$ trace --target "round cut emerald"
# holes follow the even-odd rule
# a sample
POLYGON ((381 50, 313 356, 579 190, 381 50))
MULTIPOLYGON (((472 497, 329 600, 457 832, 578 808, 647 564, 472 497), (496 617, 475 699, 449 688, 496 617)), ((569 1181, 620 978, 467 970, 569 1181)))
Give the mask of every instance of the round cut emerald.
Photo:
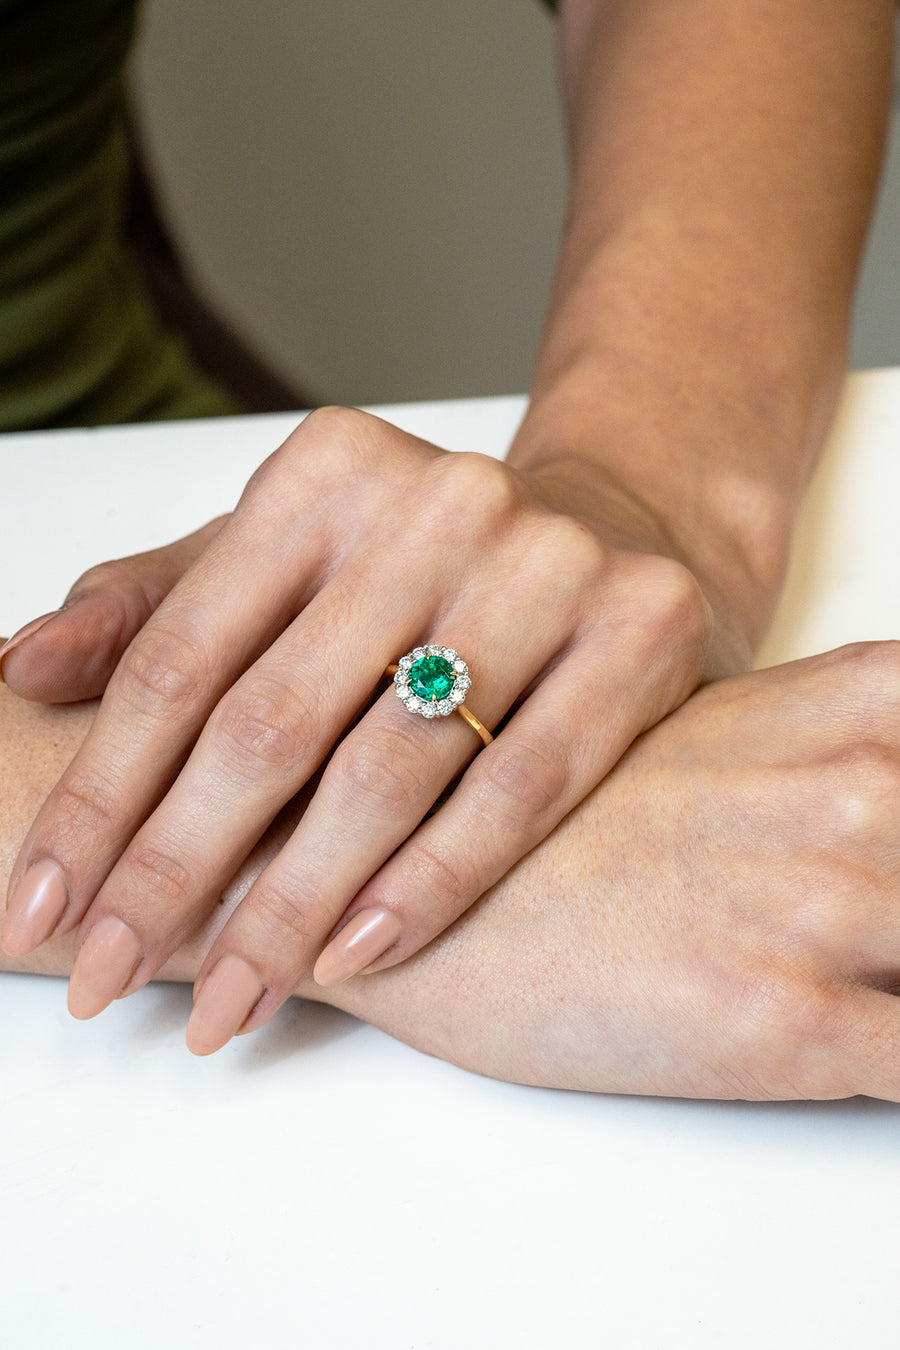
POLYGON ((441 656, 426 656, 415 662, 410 668, 408 674, 409 686, 418 697, 426 702, 439 701, 445 698, 453 689, 455 682, 455 673, 451 662, 441 656))

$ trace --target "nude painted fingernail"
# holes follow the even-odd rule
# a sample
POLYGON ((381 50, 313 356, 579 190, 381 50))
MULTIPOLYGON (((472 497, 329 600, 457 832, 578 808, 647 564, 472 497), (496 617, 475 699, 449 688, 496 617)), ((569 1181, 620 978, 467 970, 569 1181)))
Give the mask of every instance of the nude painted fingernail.
POLYGON ((30 866, 16 886, 10 899, 3 926, 2 945, 11 956, 25 956, 39 946, 55 929, 68 903, 68 894, 64 873, 57 863, 50 859, 44 859, 30 866))
POLYGON ((319 985, 327 987, 339 984, 367 968, 397 941, 402 931, 400 920, 393 912, 382 909, 365 909, 356 914, 325 948, 316 962, 313 972, 314 979, 319 985))
POLYGON ((90 931, 76 958, 70 979, 68 994, 68 1008, 73 1017, 84 1020, 96 1016, 118 997, 135 972, 143 957, 143 950, 137 937, 127 925, 115 916, 109 915, 100 920, 90 931))
POLYGON ((265 991, 265 986, 256 973, 243 959, 234 955, 226 955, 220 959, 202 985, 188 1023, 186 1038, 188 1049, 196 1055, 208 1055, 221 1048, 236 1034, 265 991))
POLYGON ((41 616, 31 621, 23 627, 6 642, 0 649, 0 680, 3 679, 2 670, 4 661, 7 656, 33 635, 51 619, 62 611, 56 610, 41 616))

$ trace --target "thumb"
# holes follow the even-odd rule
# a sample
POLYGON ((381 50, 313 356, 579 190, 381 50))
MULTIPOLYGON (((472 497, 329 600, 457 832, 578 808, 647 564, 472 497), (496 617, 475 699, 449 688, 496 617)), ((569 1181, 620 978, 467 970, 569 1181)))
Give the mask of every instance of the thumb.
POLYGON ((62 608, 27 624, 0 650, 0 677, 16 695, 35 701, 49 703, 73 702, 100 696, 127 646, 158 606, 217 534, 228 517, 222 516, 182 539, 158 549, 101 564, 86 571, 72 587, 62 608))

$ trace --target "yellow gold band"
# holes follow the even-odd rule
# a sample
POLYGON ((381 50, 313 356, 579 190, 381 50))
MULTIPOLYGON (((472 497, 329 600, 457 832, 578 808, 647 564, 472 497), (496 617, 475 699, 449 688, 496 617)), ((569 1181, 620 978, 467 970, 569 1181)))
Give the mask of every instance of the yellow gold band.
POLYGON ((463 706, 458 706, 454 711, 459 715, 472 727, 481 738, 485 747, 491 744, 494 738, 475 715, 470 710, 463 706))

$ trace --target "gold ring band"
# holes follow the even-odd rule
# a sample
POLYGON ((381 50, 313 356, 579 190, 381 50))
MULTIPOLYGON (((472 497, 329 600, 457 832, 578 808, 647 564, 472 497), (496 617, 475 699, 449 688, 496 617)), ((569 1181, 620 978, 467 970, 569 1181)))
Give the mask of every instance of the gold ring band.
POLYGON ((428 718, 458 713, 479 736, 486 748, 495 739, 483 724, 463 703, 471 683, 466 664, 453 649, 430 644, 413 650, 396 664, 389 665, 384 674, 394 677, 396 694, 408 710, 428 718))
POLYGON ((493 740, 493 735, 489 732, 475 715, 467 708, 463 706, 459 706, 455 710, 476 732, 481 738, 485 747, 491 744, 493 740))

